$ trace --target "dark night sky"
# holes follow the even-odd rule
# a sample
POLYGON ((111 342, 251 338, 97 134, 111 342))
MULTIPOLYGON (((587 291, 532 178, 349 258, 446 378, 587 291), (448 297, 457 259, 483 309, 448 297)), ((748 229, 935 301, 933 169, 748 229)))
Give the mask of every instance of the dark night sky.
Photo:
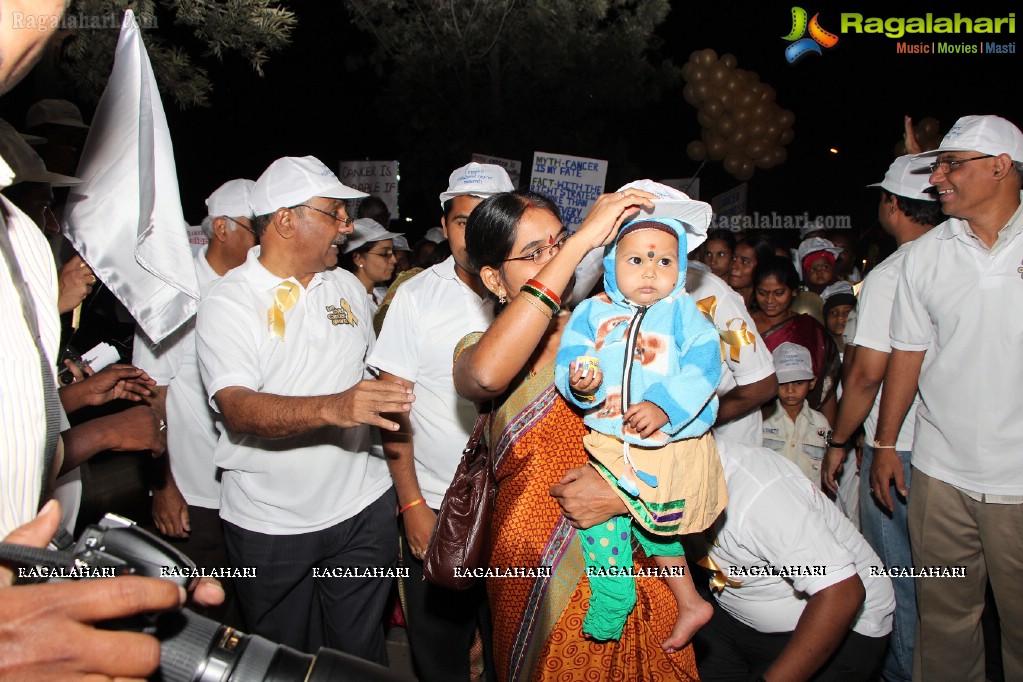
MULTIPOLYGON (((876 196, 862 186, 881 179, 901 135, 901 115, 938 117, 944 132, 960 115, 992 112, 1023 124, 1018 85, 1020 55, 896 55, 897 40, 877 35, 840 34, 839 45, 789 66, 783 55, 791 25, 790 4, 716 2, 675 2, 667 20, 657 31, 663 42, 657 53, 681 66, 693 50, 709 47, 736 55, 739 68, 755 71, 777 90, 777 103, 795 112, 795 139, 788 147, 788 161, 774 169, 758 170, 749 184, 749 208, 763 213, 851 215, 858 230, 869 230, 875 222, 876 196)), ((222 181, 239 176, 255 177, 277 156, 315 154, 333 167, 340 158, 402 159, 403 152, 380 125, 373 95, 381 86, 372 71, 350 72, 345 57, 372 49, 371 39, 354 28, 340 0, 289 3, 300 16, 292 47, 272 58, 262 80, 239 60, 230 58, 222 65, 207 61, 215 87, 211 108, 181 112, 167 104, 186 217, 195 222, 203 215, 203 198, 222 181)), ((629 165, 611 163, 607 184, 610 189, 636 177, 689 177, 699 166, 685 155, 686 144, 700 136, 695 110, 682 99, 680 87, 644 110, 629 140, 629 165)), ((817 0, 817 5, 803 4, 811 16, 818 11, 822 27, 838 33, 842 11, 882 17, 947 16, 959 12, 968 17, 1006 16, 1013 4, 1001 2, 864 2, 817 0)), ((446 185, 446 177, 413 177, 403 172, 400 190, 402 217, 411 216, 418 234, 437 223, 436 196, 446 185)), ((526 173, 534 149, 608 159, 609 153, 598 144, 590 148, 558 148, 538 141, 523 140, 520 149, 476 149, 472 151, 521 158, 526 173)), ((701 198, 707 199, 737 184, 715 161, 701 171, 701 198)), ((985 36, 947 36, 946 41, 978 44, 985 36)), ((469 160, 459 155, 444 166, 451 170, 469 160)), ((989 37, 1002 42, 1016 42, 1016 34, 989 37)), ((941 36, 905 37, 907 41, 937 39, 941 36)), ((452 103, 467 111, 472 103, 452 103)))

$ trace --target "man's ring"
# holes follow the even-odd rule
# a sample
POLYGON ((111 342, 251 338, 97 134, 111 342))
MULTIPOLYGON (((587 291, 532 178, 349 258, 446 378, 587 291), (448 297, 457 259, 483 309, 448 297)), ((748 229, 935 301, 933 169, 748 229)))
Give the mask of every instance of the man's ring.
POLYGON ((165 420, 161 418, 160 420, 159 418, 159 431, 165 431, 167 427, 165 420))

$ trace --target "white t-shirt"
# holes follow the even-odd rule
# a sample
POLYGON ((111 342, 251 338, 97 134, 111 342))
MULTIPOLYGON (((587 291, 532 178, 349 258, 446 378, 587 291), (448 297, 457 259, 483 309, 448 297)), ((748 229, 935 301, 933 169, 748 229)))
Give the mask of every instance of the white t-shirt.
MULTIPOLYGON (((893 302, 907 251, 915 241, 904 244, 870 272, 864 280, 859 297, 857 324, 852 344, 891 354, 890 324, 893 302)), ((916 412, 920 399, 917 393, 896 440, 897 451, 912 451, 916 412)), ((880 408, 880 401, 884 386, 878 391, 871 409, 864 422, 865 440, 869 445, 874 443, 880 408)))
POLYGON ((866 592, 865 600, 850 629, 868 637, 880 637, 890 633, 895 602, 891 580, 885 575, 871 577, 870 568, 884 565, 862 536, 822 492, 812 485, 794 464, 763 449, 723 440, 718 445, 729 494, 729 504, 712 528, 714 540, 708 554, 728 578, 742 582, 738 587, 728 586, 715 595, 722 608, 742 623, 764 633, 793 632, 810 596, 858 573, 866 592))
POLYGON ((492 305, 480 297, 456 276, 453 256, 406 281, 394 296, 375 347, 368 360, 369 365, 415 383, 416 400, 412 405, 411 416, 416 475, 424 498, 431 507, 438 508, 451 482, 476 418, 478 408, 458 395, 453 384, 453 352, 457 343, 468 333, 487 329, 493 319, 492 305))
MULTIPOLYGON (((738 361, 732 358, 732 346, 724 345, 724 358, 721 376, 717 391, 719 397, 736 387, 752 384, 774 374, 773 357, 760 336, 740 296, 718 277, 690 263, 686 273, 686 290, 697 303, 712 296, 716 305, 713 315, 715 327, 720 331, 735 331, 745 328, 754 342, 739 347, 738 361)), ((713 433, 716 438, 725 438, 755 446, 763 445, 763 429, 760 409, 755 409, 748 414, 725 424, 714 427, 713 433)))
MULTIPOLYGON (((196 328, 200 370, 212 407, 217 408, 214 397, 222 388, 239 387, 282 396, 330 395, 350 388, 364 377, 365 359, 373 343, 373 333, 365 289, 352 274, 337 268, 314 276, 306 289, 299 286, 299 299, 285 315, 284 340, 271 336, 266 318, 280 280, 259 263, 259 247, 252 248, 245 262, 216 283, 200 303, 196 328)), ((222 431, 215 452, 215 463, 224 470, 222 478, 221 518, 248 530, 269 534, 295 534, 323 530, 355 515, 386 492, 392 483, 384 460, 369 455, 370 431, 367 425, 349 429, 326 427, 275 440, 222 431)))
MULTIPOLYGON (((214 453, 219 437, 216 414, 210 407, 200 373, 196 349, 194 316, 156 347, 152 347, 142 333, 136 331, 133 364, 145 370, 159 385, 168 387, 166 404, 168 453, 171 469, 176 485, 189 505, 212 509, 220 508, 220 484, 214 459, 214 453)), ((202 246, 195 256, 194 261, 200 292, 203 296, 220 277, 206 260, 207 246, 202 246)))
POLYGON ((1023 496, 1023 423, 1019 411, 1019 394, 1023 381, 1023 320, 1020 310, 1023 294, 1023 207, 1021 203, 990 252, 975 236, 964 221, 951 218, 916 240, 907 253, 891 316, 891 346, 899 350, 927 351, 919 376, 920 397, 913 448, 913 464, 927 475, 968 490, 991 495, 1023 496))
MULTIPOLYGON (((35 329, 29 330, 24 319, 21 298, 26 292, 16 290, 9 272, 9 264, 0 262, 0 328, 4 336, 0 349, 0 540, 15 528, 35 518, 44 481, 49 472, 45 471, 45 455, 47 418, 38 350, 34 338, 35 329)), ((57 306, 57 276, 51 250, 40 229, 19 209, 3 196, 2 201, 7 217, 8 234, 23 277, 30 290, 42 343, 55 387, 60 328, 57 306)), ((9 186, 15 175, 9 166, 0 158, 0 189, 9 186)))

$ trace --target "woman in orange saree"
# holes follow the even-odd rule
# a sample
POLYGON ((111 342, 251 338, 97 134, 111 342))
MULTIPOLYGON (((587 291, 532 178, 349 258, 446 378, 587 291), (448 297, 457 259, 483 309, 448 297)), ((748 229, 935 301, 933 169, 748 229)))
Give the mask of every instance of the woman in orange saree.
MULTIPOLYGON (((636 579, 637 603, 618 641, 598 641, 583 637, 582 628, 590 594, 579 537, 549 492, 566 472, 589 461, 581 442, 586 430, 581 419, 554 389, 554 362, 562 330, 568 317, 539 297, 519 292, 530 281, 549 293, 567 291, 575 267, 587 252, 611 241, 624 220, 640 206, 649 206, 653 196, 636 189, 601 197, 578 232, 568 239, 555 206, 545 197, 527 191, 490 197, 473 212, 466 227, 467 250, 488 289, 505 305, 488 332, 467 336, 456 350, 455 384, 461 394, 477 402, 494 401, 488 441, 497 463, 498 496, 491 534, 493 549, 490 566, 501 571, 532 570, 533 576, 488 578, 487 588, 494 620, 494 652, 498 678, 507 682, 597 680, 693 680, 698 678, 691 646, 669 655, 659 645, 670 632, 676 616, 676 603, 664 582, 651 576, 636 579)), ((654 564, 637 551, 637 567, 654 564)))

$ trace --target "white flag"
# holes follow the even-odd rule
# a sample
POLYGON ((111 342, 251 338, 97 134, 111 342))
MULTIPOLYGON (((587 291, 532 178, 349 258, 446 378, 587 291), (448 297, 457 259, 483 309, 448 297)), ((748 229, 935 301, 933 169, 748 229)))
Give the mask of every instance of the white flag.
POLYGON ((131 9, 125 12, 112 73, 98 105, 76 175, 84 182, 71 190, 65 215, 64 232, 94 272, 128 309, 151 341, 156 344, 195 314, 199 289, 181 205, 170 134, 151 64, 131 9))

